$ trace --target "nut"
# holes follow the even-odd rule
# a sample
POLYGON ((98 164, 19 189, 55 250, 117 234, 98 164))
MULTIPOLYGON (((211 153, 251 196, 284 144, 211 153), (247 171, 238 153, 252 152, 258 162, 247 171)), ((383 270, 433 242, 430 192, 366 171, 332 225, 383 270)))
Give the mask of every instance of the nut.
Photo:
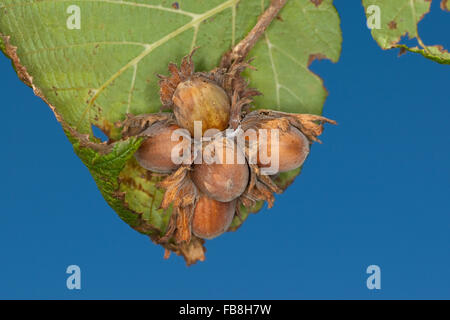
POLYGON ((192 220, 192 231, 197 237, 205 239, 212 239, 226 232, 233 219, 235 212, 237 200, 234 200, 230 202, 220 202, 205 196, 201 196, 197 203, 192 220))
POLYGON ((287 130, 281 130, 277 128, 271 128, 262 124, 261 129, 267 129, 266 139, 261 139, 261 135, 258 135, 258 150, 257 163, 260 168, 266 168, 272 165, 271 161, 262 161, 261 157, 261 153, 264 153, 268 159, 272 159, 272 150, 278 153, 278 164, 279 162, 278 172, 286 172, 300 167, 304 162, 309 153, 309 148, 310 144, 305 135, 296 128, 290 125, 287 130), (279 134, 279 138, 278 141, 272 141, 272 134, 271 130, 278 130, 279 134))
POLYGON ((181 165, 174 162, 172 158, 172 149, 179 153, 179 159, 189 155, 184 155, 182 150, 190 150, 191 139, 187 136, 183 136, 177 141, 172 141, 172 133, 176 130, 181 128, 179 126, 174 124, 167 126, 160 123, 156 123, 145 131, 144 130, 143 135, 147 135, 148 137, 142 144, 135 154, 135 158, 141 166, 148 170, 159 173, 169 173, 176 169, 181 165))
POLYGON ((228 202, 240 196, 245 190, 248 184, 249 178, 249 169, 245 159, 244 153, 240 150, 235 142, 226 138, 218 138, 207 145, 203 150, 203 161, 199 164, 195 164, 191 173, 191 177, 198 189, 211 198, 223 202, 228 202), (207 154, 207 150, 215 158, 213 163, 207 154))

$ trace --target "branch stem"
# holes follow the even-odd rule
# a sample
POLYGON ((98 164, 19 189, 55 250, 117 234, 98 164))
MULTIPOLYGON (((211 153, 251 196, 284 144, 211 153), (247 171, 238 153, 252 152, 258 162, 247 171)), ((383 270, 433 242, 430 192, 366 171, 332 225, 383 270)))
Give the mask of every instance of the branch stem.
POLYGON ((279 12, 284 6, 287 2, 287 0, 271 0, 271 4, 259 18, 257 23, 244 39, 239 42, 233 49, 231 53, 231 61, 241 61, 245 58, 256 43, 259 39, 264 33, 270 24, 277 16, 279 12))

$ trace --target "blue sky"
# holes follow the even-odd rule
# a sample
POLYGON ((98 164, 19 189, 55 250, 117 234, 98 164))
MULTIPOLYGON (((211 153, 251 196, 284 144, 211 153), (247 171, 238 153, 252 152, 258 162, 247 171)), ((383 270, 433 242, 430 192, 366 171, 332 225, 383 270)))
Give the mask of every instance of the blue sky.
MULTIPOLYGON (((76 156, 49 108, 18 79, 6 58, 0 56, 3 140, 1 164, 5 171, 0 186, 0 298, 123 299, 385 299, 450 298, 450 212, 449 208, 450 180, 450 136, 448 130, 450 118, 450 68, 413 54, 397 57, 396 51, 382 51, 369 35, 361 2, 338 0, 336 6, 340 14, 344 40, 341 60, 336 64, 326 61, 313 62, 312 69, 324 79, 329 94, 323 114, 337 120, 340 126, 326 128, 322 145, 315 145, 301 175, 285 193, 277 198, 274 208, 252 215, 237 232, 229 233, 207 243, 207 261, 188 268, 176 255, 163 261, 163 250, 122 222, 104 201, 88 171, 76 156), (82 289, 70 291, 66 288, 66 267, 72 264, 80 265, 82 273, 82 289), (368 290, 366 286, 366 268, 373 264, 381 267, 381 290, 368 290)), ((443 30, 450 30, 450 15, 440 10, 438 1, 433 1, 432 11, 420 24, 419 32, 426 44, 441 44, 450 49, 450 38, 443 30)))

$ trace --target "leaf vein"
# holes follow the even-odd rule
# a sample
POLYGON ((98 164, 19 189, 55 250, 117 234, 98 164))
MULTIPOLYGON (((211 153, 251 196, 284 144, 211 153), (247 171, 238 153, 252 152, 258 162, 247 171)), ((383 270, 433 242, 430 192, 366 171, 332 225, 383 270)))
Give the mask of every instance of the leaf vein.
POLYGON ((129 113, 130 111, 131 104, 133 92, 134 92, 136 76, 137 74, 137 70, 138 66, 137 64, 133 66, 135 67, 134 68, 131 83, 128 98, 128 104, 127 108, 126 113, 129 113))
POLYGON ((267 32, 265 35, 265 39, 268 49, 268 54, 272 69, 274 78, 276 95, 277 107, 278 111, 279 110, 281 109, 280 102, 280 85, 278 77, 278 75, 273 56, 272 49, 272 45, 268 37, 267 32))
POLYGON ((146 43, 137 42, 119 41, 105 41, 101 42, 89 42, 77 44, 68 45, 64 46, 59 46, 47 48, 43 48, 29 51, 27 51, 21 54, 21 56, 29 56, 38 53, 43 52, 47 52, 60 50, 81 47, 86 46, 107 45, 128 45, 141 46, 145 48, 146 48, 150 45, 146 43))
POLYGON ((285 90, 292 96, 301 103, 302 106, 304 106, 304 103, 302 99, 297 95, 296 95, 294 91, 289 88, 285 86, 280 84, 280 86, 279 84, 280 89, 284 89, 285 90))
MULTIPOLYGON (((59 3, 66 2, 92 2, 107 3, 127 6, 131 6, 151 9, 154 10, 158 10, 172 13, 184 15, 194 18, 198 16, 197 14, 179 9, 168 8, 161 5, 154 5, 142 3, 138 3, 130 1, 114 0, 58 0, 59 3)), ((15 3, 11 5, 4 5, 0 8, 10 9, 10 8, 30 6, 35 4, 54 3, 56 0, 41 0, 37 1, 24 3, 15 3)))

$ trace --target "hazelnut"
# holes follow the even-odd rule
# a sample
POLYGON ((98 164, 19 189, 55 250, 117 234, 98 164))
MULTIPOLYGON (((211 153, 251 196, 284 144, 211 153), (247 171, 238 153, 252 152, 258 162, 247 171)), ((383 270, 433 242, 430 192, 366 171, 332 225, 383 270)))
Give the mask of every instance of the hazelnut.
POLYGON ((220 131, 225 130, 228 126, 230 114, 230 103, 229 98, 225 91, 219 86, 210 80, 200 77, 195 77, 179 84, 176 89, 172 98, 174 105, 174 113, 179 125, 188 130, 194 136, 194 121, 202 121, 202 134, 209 129, 217 129, 220 131))
POLYGON ((264 168, 270 167, 272 165, 271 160, 264 164, 261 158, 261 153, 266 154, 268 159, 272 159, 272 155, 271 151, 273 147, 278 153, 278 160, 279 164, 278 168, 278 172, 286 172, 300 167, 304 162, 309 153, 309 148, 310 144, 309 141, 301 131, 291 125, 290 125, 287 130, 274 129, 279 131, 279 135, 278 144, 276 141, 272 142, 271 128, 262 125, 261 129, 267 129, 267 133, 265 141, 262 139, 260 133, 258 136, 258 146, 257 163, 259 167, 264 168))
POLYGON ((141 166, 148 170, 160 173, 169 173, 179 167, 182 163, 175 163, 172 158, 172 151, 179 152, 179 156, 178 159, 182 159, 185 156, 191 156, 188 154, 183 154, 185 150, 190 150, 191 138, 188 136, 180 136, 179 141, 172 141, 172 133, 181 127, 174 124, 167 126, 160 123, 157 123, 143 132, 144 135, 148 135, 148 137, 142 144, 135 154, 135 158, 141 166))
POLYGON ((228 202, 240 196, 245 190, 248 184, 249 178, 249 169, 245 159, 245 155, 243 151, 239 149, 235 142, 226 138, 219 138, 207 145, 203 150, 203 161, 198 164, 194 164, 193 169, 191 173, 191 177, 198 189, 211 198, 223 202, 228 202), (210 149, 214 157, 212 162, 206 154, 206 149, 210 149))
POLYGON ((212 239, 226 232, 232 222, 235 212, 237 200, 234 200, 230 202, 220 202, 203 195, 197 202, 192 220, 192 231, 197 237, 205 239, 212 239))

